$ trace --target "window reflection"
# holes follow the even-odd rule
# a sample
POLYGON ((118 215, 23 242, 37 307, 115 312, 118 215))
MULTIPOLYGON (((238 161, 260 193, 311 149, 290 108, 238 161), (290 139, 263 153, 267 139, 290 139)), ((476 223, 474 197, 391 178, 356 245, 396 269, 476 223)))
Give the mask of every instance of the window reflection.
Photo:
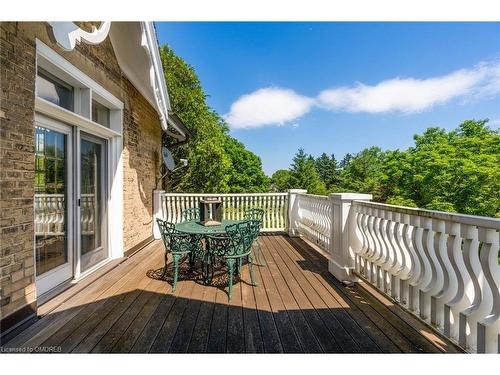
POLYGON ((93 121, 102 125, 106 127, 110 127, 110 112, 109 108, 106 107, 98 102, 94 100, 92 100, 92 121, 93 121))
POLYGON ((101 182, 101 166, 102 162, 101 155, 101 145, 93 142, 82 139, 81 146, 81 245, 81 253, 85 254, 93 250, 102 246, 101 239, 101 196, 100 192, 101 182))
POLYGON ((74 111, 74 97, 73 88, 43 69, 39 68, 37 73, 36 82, 36 91, 38 96, 55 104, 71 111, 74 111))
POLYGON ((35 235, 36 257, 36 272, 37 276, 67 262, 67 241, 66 224, 67 220, 66 209, 66 135, 37 126, 35 130, 35 235))

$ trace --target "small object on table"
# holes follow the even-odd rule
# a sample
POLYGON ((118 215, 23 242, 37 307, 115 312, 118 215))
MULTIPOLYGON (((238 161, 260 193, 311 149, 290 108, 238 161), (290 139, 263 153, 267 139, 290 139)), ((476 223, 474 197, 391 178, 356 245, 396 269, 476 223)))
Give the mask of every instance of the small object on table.
POLYGON ((200 210, 200 223, 205 226, 211 226, 220 225, 222 221, 222 201, 217 198, 205 198, 200 200, 199 206, 200 210))

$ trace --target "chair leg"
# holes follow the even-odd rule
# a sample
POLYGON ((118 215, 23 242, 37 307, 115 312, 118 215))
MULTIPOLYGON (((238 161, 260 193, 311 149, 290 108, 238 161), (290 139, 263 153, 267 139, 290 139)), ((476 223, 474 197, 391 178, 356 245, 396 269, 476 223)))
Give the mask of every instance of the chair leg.
POLYGON ((229 283, 228 298, 230 302, 232 297, 233 277, 234 273, 235 259, 227 259, 226 261, 228 268, 229 283))
POLYGON ((173 279, 172 292, 175 292, 177 284, 178 275, 179 267, 179 261, 181 257, 181 255, 179 254, 173 254, 173 258, 174 274, 173 279))
POLYGON ((251 283, 254 286, 258 286, 258 284, 254 281, 253 272, 253 258, 251 254, 249 254, 248 257, 248 264, 250 277, 251 283))

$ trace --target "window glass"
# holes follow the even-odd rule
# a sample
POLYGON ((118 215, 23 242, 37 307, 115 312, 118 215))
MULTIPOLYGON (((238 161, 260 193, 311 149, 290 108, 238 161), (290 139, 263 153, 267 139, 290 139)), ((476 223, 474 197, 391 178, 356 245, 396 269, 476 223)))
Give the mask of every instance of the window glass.
POLYGON ((37 74, 36 85, 37 96, 38 96, 70 111, 74 111, 74 92, 73 88, 54 76, 39 67, 37 74))
POLYGON ((68 262, 66 225, 67 217, 66 202, 67 194, 66 190, 67 184, 66 165, 67 161, 66 144, 66 135, 43 127, 35 126, 35 187, 34 204, 35 210, 34 215, 36 259, 36 272, 37 276, 68 262))
POLYGON ((106 107, 98 102, 94 100, 92 100, 92 121, 93 121, 106 127, 110 127, 110 112, 109 108, 106 107))

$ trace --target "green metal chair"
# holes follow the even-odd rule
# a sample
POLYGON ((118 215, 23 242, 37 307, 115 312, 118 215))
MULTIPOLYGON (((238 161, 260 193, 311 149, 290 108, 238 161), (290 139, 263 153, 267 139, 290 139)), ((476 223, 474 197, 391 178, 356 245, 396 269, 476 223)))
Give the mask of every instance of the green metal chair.
MULTIPOLYGON (((245 209, 244 214, 244 220, 257 221, 259 222, 259 232, 262 226, 263 218, 265 211, 259 208, 248 208, 250 209, 245 209)), ((259 265, 266 265, 265 259, 262 256, 261 249, 261 245, 259 237, 259 233, 257 233, 257 236, 255 236, 256 249, 255 253, 255 257, 259 265)))
POLYGON ((200 219, 200 209, 196 207, 195 208, 191 208, 183 210, 181 214, 181 222, 192 221, 199 221, 200 219))
POLYGON ((246 258, 248 262, 251 283, 254 287, 258 284, 254 282, 253 273, 252 244, 254 237, 253 238, 258 222, 247 221, 226 227, 226 236, 207 236, 208 245, 211 256, 218 258, 226 264, 228 271, 228 298, 231 302, 234 273, 240 275, 241 271, 242 260, 246 258))
POLYGON ((165 247, 165 265, 161 276, 162 280, 166 275, 167 271, 168 253, 172 254, 174 271, 173 277, 172 292, 175 292, 177 284, 179 269, 179 263, 183 256, 188 255, 189 259, 190 270, 192 270, 197 255, 203 251, 198 237, 196 237, 186 234, 181 233, 175 230, 175 224, 159 219, 157 221, 165 247))

